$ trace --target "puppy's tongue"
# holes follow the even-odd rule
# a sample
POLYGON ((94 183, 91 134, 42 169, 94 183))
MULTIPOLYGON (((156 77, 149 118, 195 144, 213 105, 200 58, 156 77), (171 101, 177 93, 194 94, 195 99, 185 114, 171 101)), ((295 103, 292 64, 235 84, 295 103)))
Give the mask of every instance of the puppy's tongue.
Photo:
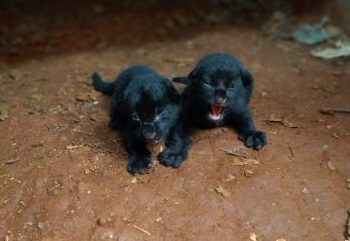
POLYGON ((221 114, 223 110, 223 107, 219 105, 214 104, 212 105, 211 106, 211 114, 215 116, 217 116, 221 114))

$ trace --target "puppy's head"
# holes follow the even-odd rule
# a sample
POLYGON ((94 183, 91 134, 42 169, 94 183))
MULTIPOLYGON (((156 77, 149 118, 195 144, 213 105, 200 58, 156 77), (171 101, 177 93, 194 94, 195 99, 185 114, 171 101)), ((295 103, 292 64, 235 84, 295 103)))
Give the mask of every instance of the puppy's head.
POLYGON ((179 104, 180 96, 173 86, 169 84, 157 86, 157 88, 143 88, 133 94, 133 101, 131 101, 128 110, 130 122, 130 129, 141 142, 150 145, 154 145, 159 143, 164 140, 171 126, 177 117, 179 109, 179 104))
POLYGON ((194 88, 196 92, 195 95, 204 106, 209 109, 209 118, 215 120, 222 118, 224 110, 227 106, 231 104, 242 99, 246 99, 246 95, 248 94, 246 90, 251 87, 253 80, 251 75, 248 70, 244 69, 240 64, 235 68, 216 68, 206 71, 200 73, 196 73, 196 69, 192 74, 191 78, 193 81, 194 88))

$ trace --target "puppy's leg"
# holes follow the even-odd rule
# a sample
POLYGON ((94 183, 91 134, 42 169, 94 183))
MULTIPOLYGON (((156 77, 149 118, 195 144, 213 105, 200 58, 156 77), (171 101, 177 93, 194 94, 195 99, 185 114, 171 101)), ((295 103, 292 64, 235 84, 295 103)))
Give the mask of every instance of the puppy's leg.
POLYGON ((229 118, 229 122, 235 127, 238 132, 239 136, 240 139, 243 140, 246 146, 258 150, 265 146, 267 142, 266 134, 265 133, 261 131, 257 131, 254 124, 250 110, 246 107, 245 111, 241 112, 238 114, 232 114, 229 118))
POLYGON ((110 118, 109 127, 114 130, 121 130, 122 128, 122 120, 121 122, 122 116, 118 108, 117 109, 117 105, 112 99, 112 102, 110 110, 110 118))
POLYGON ((191 141, 189 135, 189 126, 184 126, 184 124, 179 123, 171 132, 168 137, 166 141, 166 149, 162 152, 159 155, 159 162, 164 165, 167 166, 171 166, 176 168, 180 167, 183 161, 187 159, 188 155, 188 151, 191 146, 191 141))
POLYGON ((133 174, 144 174, 146 171, 152 167, 152 159, 151 154, 144 144, 139 141, 137 141, 135 137, 131 135, 128 135, 124 140, 126 149, 129 155, 127 167, 128 171, 133 174))

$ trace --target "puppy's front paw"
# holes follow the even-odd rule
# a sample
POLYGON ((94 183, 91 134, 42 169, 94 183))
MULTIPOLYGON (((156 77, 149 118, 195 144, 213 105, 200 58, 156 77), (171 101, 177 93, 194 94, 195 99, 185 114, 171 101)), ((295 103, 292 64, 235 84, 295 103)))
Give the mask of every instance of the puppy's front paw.
POLYGON ((247 132, 240 135, 240 139, 242 139, 247 147, 254 148, 252 149, 258 150, 260 149, 267 144, 267 140, 266 135, 264 132, 258 131, 249 131, 251 132, 247 132))
POLYGON ((135 174, 145 174, 152 166, 152 161, 151 157, 139 157, 133 156, 129 158, 127 168, 130 173, 135 174))
POLYGON ((170 150, 166 150, 161 153, 160 153, 158 157, 160 163, 166 166, 171 166, 175 168, 179 168, 184 160, 187 159, 187 152, 181 151, 182 152, 178 152, 170 150))

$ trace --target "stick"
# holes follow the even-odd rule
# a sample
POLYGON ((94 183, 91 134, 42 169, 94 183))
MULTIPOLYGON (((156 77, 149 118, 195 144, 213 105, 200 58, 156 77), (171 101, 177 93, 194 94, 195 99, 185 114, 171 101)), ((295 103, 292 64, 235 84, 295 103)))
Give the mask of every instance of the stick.
POLYGON ((319 110, 320 112, 320 113, 324 114, 333 115, 337 113, 341 113, 350 114, 350 109, 342 108, 324 108, 319 110))
POLYGON ((239 153, 239 152, 235 150, 231 150, 220 148, 220 150, 224 151, 226 154, 235 156, 247 159, 252 159, 246 155, 242 153, 239 153))
POLYGON ((291 160, 294 160, 295 158, 295 156, 292 148, 289 146, 290 155, 292 156, 290 156, 291 160))
POLYGON ((139 227, 133 224, 131 224, 132 227, 148 235, 149 237, 151 234, 151 233, 142 228, 139 227))
POLYGON ((348 219, 346 225, 345 238, 348 240, 350 240, 350 208, 348 211, 348 219))

